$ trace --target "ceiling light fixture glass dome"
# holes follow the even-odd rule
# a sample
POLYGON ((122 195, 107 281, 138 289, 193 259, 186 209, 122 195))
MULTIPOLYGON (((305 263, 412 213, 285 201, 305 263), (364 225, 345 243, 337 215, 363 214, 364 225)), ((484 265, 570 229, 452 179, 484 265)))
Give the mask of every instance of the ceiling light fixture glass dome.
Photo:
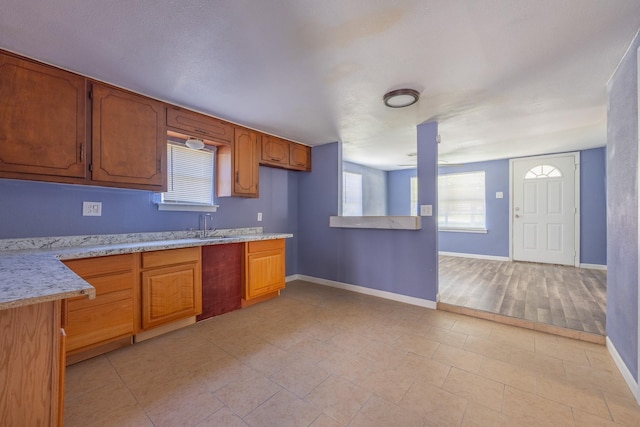
POLYGON ((383 100, 385 105, 391 108, 401 108, 409 106, 415 104, 419 99, 419 92, 413 89, 397 89, 399 90, 394 90, 387 93, 383 96, 383 100))

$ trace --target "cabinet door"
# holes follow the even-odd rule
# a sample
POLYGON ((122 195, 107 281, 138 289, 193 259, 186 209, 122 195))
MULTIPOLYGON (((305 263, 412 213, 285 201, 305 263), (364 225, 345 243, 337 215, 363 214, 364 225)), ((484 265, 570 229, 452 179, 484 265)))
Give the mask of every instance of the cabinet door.
POLYGON ((61 353, 60 319, 61 307, 60 301, 54 301, 13 308, 0 311, 0 426, 52 426, 61 425, 59 409, 60 396, 59 381, 62 375, 60 359, 61 353))
POLYGON ((230 124, 205 115, 171 106, 167 108, 167 126, 192 136, 198 136, 210 140, 226 144, 231 144, 233 140, 233 126, 230 124))
POLYGON ((1 54, 0 56, 0 172, 19 173, 43 175, 35 179, 47 180, 46 175, 83 178, 86 174, 85 160, 86 80, 80 76, 47 66, 1 54))
POLYGON ((166 191, 166 161, 167 143, 165 127, 164 106, 161 102, 95 83, 92 90, 92 177, 94 181, 117 184, 121 187, 151 189, 158 191, 166 191))
POLYGON ((291 168, 296 170, 311 171, 311 148, 302 144, 290 143, 290 156, 289 163, 291 168))
POLYGON ((149 270, 142 273, 142 323, 143 329, 149 329, 166 323, 200 314, 202 310, 202 295, 200 263, 186 264, 149 270))
POLYGON ((260 157, 260 163, 263 164, 286 167, 289 167, 289 142, 279 138, 268 135, 263 135, 262 138, 260 157))
POLYGON ((248 197, 258 197, 259 192, 258 183, 259 178, 258 159, 258 153, 259 135, 255 132, 245 129, 236 128, 235 133, 233 153, 234 176, 233 195, 248 197))
POLYGON ((247 280, 247 294, 244 299, 250 299, 285 288, 284 277, 284 252, 281 248, 268 251, 260 252, 248 255, 247 260, 248 277, 247 280))

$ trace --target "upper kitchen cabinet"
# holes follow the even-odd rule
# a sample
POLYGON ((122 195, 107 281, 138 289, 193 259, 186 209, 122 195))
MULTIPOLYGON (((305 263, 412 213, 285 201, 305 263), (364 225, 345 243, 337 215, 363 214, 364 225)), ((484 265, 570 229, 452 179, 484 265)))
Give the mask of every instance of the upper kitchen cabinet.
POLYGON ((86 174, 85 159, 86 155, 86 79, 77 75, 0 52, 0 177, 23 178, 51 181, 57 181, 56 177, 75 178, 84 178, 86 174))
POLYGON ((228 145, 232 143, 234 136, 234 129, 232 125, 212 117, 197 113, 174 106, 168 106, 166 116, 167 127, 171 129, 190 136, 199 137, 219 143, 228 145))
POLYGON ((165 108, 162 102, 97 83, 93 83, 92 94, 92 180, 103 183, 118 186, 159 191, 166 191, 166 149, 165 108))
POLYGON ((290 147, 289 164, 291 169, 299 170, 304 171, 311 171, 311 147, 300 144, 292 143, 291 142, 290 147))
POLYGON ((289 142, 280 138, 269 135, 263 135, 262 138, 260 158, 260 164, 270 165, 274 166, 287 168, 289 165, 289 161, 290 149, 289 142))
POLYGON ((217 158, 217 197, 233 196, 244 197, 259 197, 259 147, 261 135, 256 132, 244 128, 236 127, 234 133, 234 140, 231 147, 226 146, 218 147, 217 158))
POLYGON ((311 171, 311 152, 310 147, 269 135, 263 135, 262 140, 260 154, 260 164, 262 165, 282 168, 294 170, 307 171, 311 171))

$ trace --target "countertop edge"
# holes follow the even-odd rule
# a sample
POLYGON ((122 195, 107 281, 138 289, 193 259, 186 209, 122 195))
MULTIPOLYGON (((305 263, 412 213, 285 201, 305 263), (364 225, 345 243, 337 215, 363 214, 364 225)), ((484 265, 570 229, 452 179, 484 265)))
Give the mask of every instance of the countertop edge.
POLYGON ((293 238, 293 233, 262 233, 239 236, 224 237, 198 238, 118 244, 87 246, 63 247, 35 250, 20 250, 0 252, 0 302, 0 310, 5 310, 35 304, 82 296, 86 296, 90 299, 95 298, 95 288, 67 268, 62 261, 66 260, 142 252, 224 244, 241 243, 254 241, 293 238), (21 295, 5 296, 7 289, 23 291, 21 295), (52 279, 48 269, 56 269, 52 279), (6 267, 10 262, 13 268, 6 267), (66 282, 62 286, 59 282, 66 282), (37 265, 40 269, 32 266, 37 265), (53 279, 57 282, 52 284, 53 279))

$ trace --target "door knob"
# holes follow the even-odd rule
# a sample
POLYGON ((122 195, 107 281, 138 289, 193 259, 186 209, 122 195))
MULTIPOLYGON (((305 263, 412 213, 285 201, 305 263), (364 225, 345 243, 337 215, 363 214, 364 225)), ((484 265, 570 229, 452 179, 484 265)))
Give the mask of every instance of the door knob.
POLYGON ((517 213, 515 216, 515 218, 519 218, 520 217, 517 213))

